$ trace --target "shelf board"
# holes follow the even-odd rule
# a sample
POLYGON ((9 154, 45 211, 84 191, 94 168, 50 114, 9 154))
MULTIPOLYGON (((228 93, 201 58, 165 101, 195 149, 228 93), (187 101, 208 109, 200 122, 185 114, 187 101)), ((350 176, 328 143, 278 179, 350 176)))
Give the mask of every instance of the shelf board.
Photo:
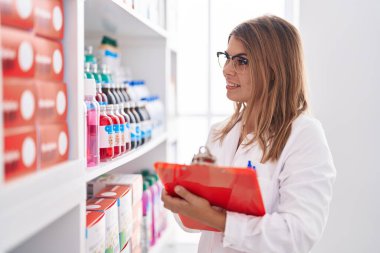
POLYGON ((140 147, 125 154, 120 157, 116 158, 110 162, 102 163, 100 165, 86 169, 86 178, 87 182, 88 182, 95 178, 127 163, 132 161, 148 152, 156 147, 168 139, 168 134, 164 132, 159 134, 159 136, 152 138, 152 140, 140 147))
POLYGON ((0 252, 8 250, 16 246, 45 227, 49 224, 63 215, 76 206, 83 202, 85 198, 84 173, 84 161, 76 160, 66 162, 45 170, 38 171, 35 173, 0 185, 0 222, 1 226, 0 233, 0 252))
POLYGON ((86 36, 95 34, 97 35, 106 33, 112 35, 124 35, 136 37, 153 37, 166 39, 168 33, 161 27, 147 19, 133 9, 129 8, 119 0, 92 0, 85 2, 85 32, 86 36))

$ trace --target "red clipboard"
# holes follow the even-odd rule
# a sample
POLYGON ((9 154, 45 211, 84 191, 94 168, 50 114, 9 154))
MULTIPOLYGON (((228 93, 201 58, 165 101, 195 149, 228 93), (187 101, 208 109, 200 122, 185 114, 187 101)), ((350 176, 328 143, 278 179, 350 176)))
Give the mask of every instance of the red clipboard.
MULTIPOLYGON (((164 163, 165 162, 158 162, 153 165, 157 173, 165 188, 169 195, 173 196, 177 196, 174 191, 175 185, 181 185, 191 192, 209 201, 211 205, 220 207, 230 211, 242 213, 249 215, 262 216, 265 214, 265 210, 257 177, 255 170, 246 168, 221 167, 213 165, 207 165, 195 164, 191 165, 164 163)), ((180 220, 186 228, 192 229, 216 231, 217 230, 185 216, 179 215, 180 220)))

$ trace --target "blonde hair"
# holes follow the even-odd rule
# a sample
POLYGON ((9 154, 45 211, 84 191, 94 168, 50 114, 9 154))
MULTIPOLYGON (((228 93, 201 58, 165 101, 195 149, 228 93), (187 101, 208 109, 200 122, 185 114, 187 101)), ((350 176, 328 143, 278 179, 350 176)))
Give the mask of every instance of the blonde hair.
MULTIPOLYGON (((252 95, 249 103, 236 102, 234 113, 225 127, 215 134, 216 139, 222 142, 225 137, 238 121, 242 120, 243 126, 253 117, 254 137, 247 145, 257 141, 263 151, 262 162, 278 160, 290 134, 292 122, 302 113, 307 110, 308 106, 306 91, 306 83, 304 71, 303 52, 300 37, 296 28, 285 20, 275 16, 263 16, 245 22, 239 25, 230 33, 229 40, 232 36, 242 42, 247 51, 247 57, 249 61, 248 70, 251 78, 252 88, 252 95), (254 107, 256 113, 251 115, 254 107)), ((242 128, 242 136, 248 136, 247 128, 242 128)))

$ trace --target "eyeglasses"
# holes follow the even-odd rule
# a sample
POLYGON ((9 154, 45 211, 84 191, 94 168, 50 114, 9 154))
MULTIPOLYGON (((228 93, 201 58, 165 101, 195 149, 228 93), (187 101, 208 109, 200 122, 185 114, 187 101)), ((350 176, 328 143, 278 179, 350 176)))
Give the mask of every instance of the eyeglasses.
POLYGON ((241 56, 241 54, 231 56, 226 52, 217 52, 218 61, 220 66, 222 69, 228 64, 231 59, 233 64, 234 69, 237 73, 241 73, 245 72, 246 69, 248 64, 248 59, 244 57, 241 56))

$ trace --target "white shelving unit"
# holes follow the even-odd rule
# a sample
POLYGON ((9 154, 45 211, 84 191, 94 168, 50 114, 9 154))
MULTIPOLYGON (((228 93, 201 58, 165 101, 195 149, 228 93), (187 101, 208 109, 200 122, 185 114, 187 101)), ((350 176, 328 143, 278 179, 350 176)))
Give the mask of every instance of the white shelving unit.
MULTIPOLYGON (((156 135, 152 140, 141 147, 107 163, 91 168, 85 166, 83 130, 84 126, 82 100, 84 94, 83 83, 83 59, 85 45, 99 45, 102 35, 108 35, 118 40, 122 55, 122 62, 130 67, 134 78, 145 80, 151 93, 160 96, 167 110, 168 91, 167 92, 171 68, 171 51, 168 44, 168 34, 164 29, 148 20, 134 10, 126 7, 122 1, 114 0, 64 0, 64 9, 65 39, 63 40, 65 61, 65 82, 67 82, 69 105, 67 122, 69 126, 70 140, 70 148, 69 161, 45 170, 41 170, 34 173, 9 182, 4 182, 4 175, 0 172, 0 252, 62 252, 85 253, 85 218, 86 186, 87 182, 105 173, 122 172, 133 172, 142 168, 152 168, 153 161, 166 160, 168 154, 169 138, 167 122, 165 122, 161 133, 156 135)), ((152 250, 158 252, 170 237, 170 229, 164 233, 163 238, 152 250)), ((3 119, 0 115, 0 139, 3 144, 3 119)), ((2 95, 2 79, 0 74, 0 95, 2 95)), ((0 150, 4 150, 2 144, 0 150)))

